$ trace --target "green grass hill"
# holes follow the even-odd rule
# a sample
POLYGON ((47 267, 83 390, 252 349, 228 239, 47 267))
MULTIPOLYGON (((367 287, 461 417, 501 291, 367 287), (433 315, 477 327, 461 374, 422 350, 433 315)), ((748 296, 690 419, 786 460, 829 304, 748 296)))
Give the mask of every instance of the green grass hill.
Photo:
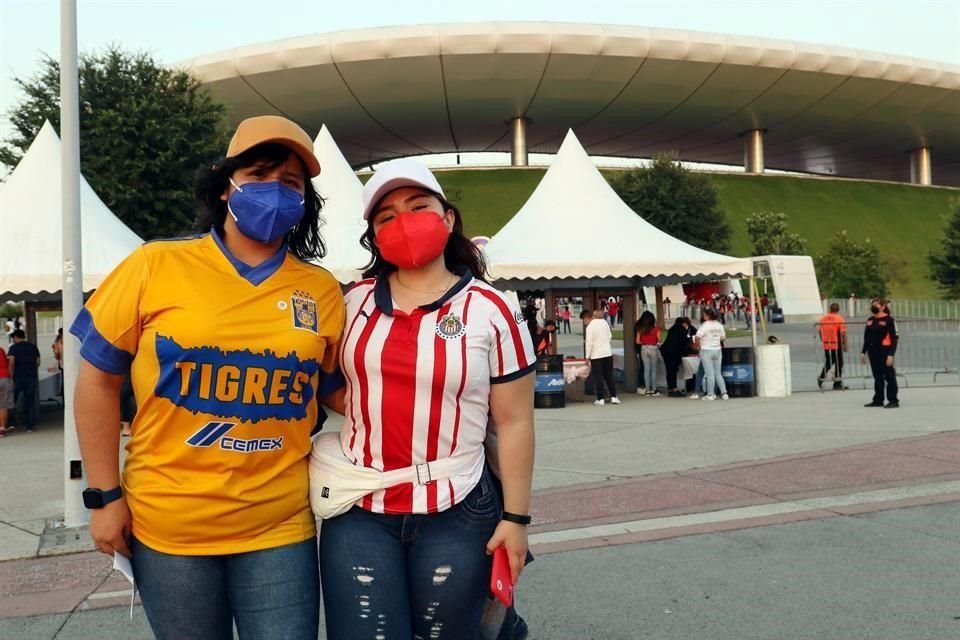
MULTIPOLYGON (((750 255, 750 245, 744 221, 754 211, 765 210, 788 213, 790 228, 808 240, 808 250, 815 258, 836 231, 846 230, 855 240, 868 238, 898 265, 899 278, 890 283, 893 296, 905 299, 933 299, 938 297, 936 286, 930 278, 926 257, 932 247, 938 243, 946 223, 950 199, 960 197, 960 190, 873 182, 733 174, 711 174, 711 179, 720 187, 721 201, 733 230, 733 255, 750 255)), ((449 198, 463 210, 466 234, 493 236, 522 205, 533 191, 545 172, 543 168, 517 169, 441 169, 437 175, 449 198)))

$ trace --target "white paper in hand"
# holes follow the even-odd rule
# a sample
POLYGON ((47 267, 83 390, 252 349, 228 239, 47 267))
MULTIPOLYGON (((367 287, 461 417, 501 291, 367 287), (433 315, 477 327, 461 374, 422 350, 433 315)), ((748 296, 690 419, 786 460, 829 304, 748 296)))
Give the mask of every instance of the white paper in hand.
POLYGON ((135 579, 131 560, 116 551, 114 557, 113 569, 118 571, 123 574, 126 579, 130 582, 132 586, 130 608, 130 619, 132 620, 134 604, 137 591, 135 579))

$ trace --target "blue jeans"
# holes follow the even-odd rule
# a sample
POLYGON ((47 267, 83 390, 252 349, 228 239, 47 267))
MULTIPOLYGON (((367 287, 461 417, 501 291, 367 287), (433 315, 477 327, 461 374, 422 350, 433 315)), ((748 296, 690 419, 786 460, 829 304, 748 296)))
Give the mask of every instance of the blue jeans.
POLYGON ((725 382, 723 378, 721 370, 722 360, 722 353, 721 349, 703 349, 700 353, 702 362, 704 367, 707 395, 714 395, 716 387, 721 395, 727 393, 725 382))
POLYGON ((486 469, 481 480, 468 496, 453 508, 435 514, 389 515, 372 513, 357 507, 340 516, 323 522, 320 535, 320 559, 327 640, 368 640, 381 637, 391 640, 427 639, 435 637, 477 640, 488 591, 492 562, 484 550, 499 521, 502 502, 486 469))
POLYGON ((319 626, 319 580, 315 538, 307 541, 254 552, 215 556, 185 556, 165 554, 149 548, 134 538, 132 547, 134 573, 151 629, 158 640, 232 640, 234 622, 241 640, 316 640, 319 626))

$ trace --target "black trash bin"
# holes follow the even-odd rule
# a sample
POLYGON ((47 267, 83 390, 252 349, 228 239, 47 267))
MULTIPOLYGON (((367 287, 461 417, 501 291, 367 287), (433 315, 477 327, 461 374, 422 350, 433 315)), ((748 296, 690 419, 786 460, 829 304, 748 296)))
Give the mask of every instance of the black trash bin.
POLYGON ((729 396, 734 397, 754 397, 756 393, 756 381, 754 361, 754 351, 752 347, 732 347, 722 349, 722 361, 721 370, 729 396))
POLYGON ((535 408, 565 408, 565 383, 563 377, 563 355, 543 355, 537 358, 534 403, 535 408))

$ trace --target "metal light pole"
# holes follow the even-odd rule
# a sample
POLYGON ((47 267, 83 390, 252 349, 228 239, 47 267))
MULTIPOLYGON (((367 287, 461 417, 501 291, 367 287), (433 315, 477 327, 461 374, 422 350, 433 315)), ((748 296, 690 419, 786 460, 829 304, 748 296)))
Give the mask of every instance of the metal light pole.
MULTIPOLYGON (((63 258, 62 307, 64 327, 69 328, 83 306, 81 226, 80 199, 79 96, 77 37, 77 13, 76 0, 61 0, 61 35, 60 88, 62 158, 61 171, 62 193, 62 254, 63 258)), ((79 366, 80 348, 79 341, 69 335, 64 335, 63 347, 64 419, 64 525, 70 528, 87 523, 87 513, 83 506, 81 494, 84 484, 80 453, 73 410, 75 385, 79 366)))

